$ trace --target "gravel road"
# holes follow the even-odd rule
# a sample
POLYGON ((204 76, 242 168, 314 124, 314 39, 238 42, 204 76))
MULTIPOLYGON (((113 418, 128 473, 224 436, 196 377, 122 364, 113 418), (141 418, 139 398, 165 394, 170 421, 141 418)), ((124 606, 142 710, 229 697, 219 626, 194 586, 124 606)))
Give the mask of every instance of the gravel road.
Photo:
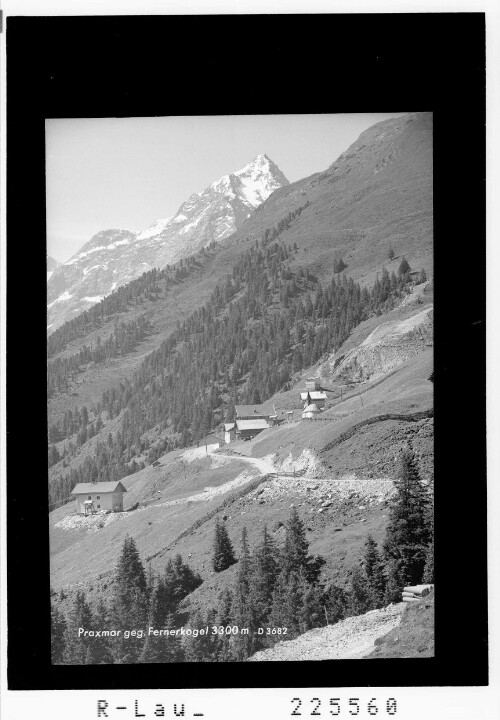
POLYGON ((333 625, 312 630, 290 641, 277 643, 273 648, 261 651, 252 656, 248 661, 292 661, 338 659, 358 659, 366 656, 373 651, 375 640, 384 635, 400 624, 402 614, 405 609, 405 603, 396 603, 381 609, 371 611, 363 615, 348 618, 333 625))

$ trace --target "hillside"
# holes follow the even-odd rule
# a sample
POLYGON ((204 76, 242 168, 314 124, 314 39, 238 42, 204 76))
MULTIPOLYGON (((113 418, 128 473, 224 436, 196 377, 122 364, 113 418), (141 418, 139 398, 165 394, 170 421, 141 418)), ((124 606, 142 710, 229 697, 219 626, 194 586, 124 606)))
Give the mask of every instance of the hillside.
MULTIPOLYGON (((311 551, 328 559, 323 576, 341 585, 346 583, 368 532, 380 541, 384 531, 398 453, 409 441, 417 454, 423 478, 430 481, 433 474, 433 422, 431 416, 413 420, 415 414, 432 410, 433 387, 428 378, 432 370, 432 353, 427 349, 403 363, 383 378, 353 389, 342 400, 333 398, 321 421, 298 421, 264 431, 251 442, 231 443, 229 456, 224 450, 205 458, 203 450, 176 450, 161 457, 157 467, 150 466, 125 478, 125 509, 141 502, 139 510, 72 525, 73 503, 67 504, 50 513, 52 583, 56 589, 79 583, 94 587, 109 581, 125 534, 133 534, 143 559, 159 570, 170 555, 179 551, 207 581, 189 598, 189 607, 200 607, 213 600, 224 585, 232 581, 233 568, 214 577, 210 568, 211 546, 215 515, 226 516, 230 534, 236 544, 244 525, 252 542, 266 524, 279 540, 280 530, 293 504, 306 520, 311 551), (197 528, 179 538, 186 528, 200 522, 197 528), (399 415, 400 419, 382 419, 391 412, 399 415), (204 487, 218 488, 217 492, 204 493, 204 487), (283 475, 268 477, 268 472, 279 472, 283 475), (90 554, 93 559, 91 564, 84 562, 90 554), (359 425, 374 418, 376 422, 359 425), (238 496, 248 488, 248 495, 238 496)), ((297 399, 301 381, 297 388, 273 399, 278 407, 288 407, 292 391, 297 399)))
POLYGON ((148 353, 160 344, 176 324, 206 302, 217 283, 221 281, 254 241, 266 231, 272 232, 285 217, 303 207, 302 212, 280 230, 280 241, 298 247, 290 261, 290 270, 309 269, 313 276, 323 281, 331 277, 334 257, 343 257, 350 277, 360 280, 363 285, 372 283, 385 265, 389 271, 397 270, 402 254, 406 256, 412 268, 432 273, 432 120, 430 114, 414 114, 380 124, 368 131, 326 171, 275 191, 242 226, 239 230, 206 253, 199 254, 186 275, 167 288, 158 286, 152 295, 146 291, 122 305, 124 309, 103 314, 95 327, 84 326, 53 358, 63 357, 111 336, 117 322, 127 323, 144 316, 151 325, 151 330, 139 345, 125 355, 112 358, 97 369, 83 365, 65 393, 50 398, 49 417, 57 422, 66 410, 97 400, 105 389, 131 375, 148 353), (396 256, 389 262, 388 251, 391 246, 396 256))
MULTIPOLYGON (((231 594, 247 566, 249 547, 257 559, 267 546, 267 583, 274 596, 259 599, 259 617, 276 624, 292 622, 293 636, 363 611, 395 600, 397 588, 389 586, 368 602, 356 588, 369 536, 383 554, 401 468, 415 475, 428 504, 433 484, 432 125, 429 114, 414 114, 372 127, 325 172, 275 190, 235 233, 161 270, 150 270, 49 335, 48 349, 51 584, 65 613, 82 589, 94 612, 119 592, 116 566, 129 540, 147 572, 141 587, 145 598, 162 592, 162 576, 180 554, 194 579, 173 609, 176 623, 248 622, 248 609, 231 594), (251 440, 233 442, 211 453, 198 440, 233 420, 236 403, 257 405, 265 400, 274 406, 278 422, 251 440), (77 483, 120 481, 125 485, 124 512, 78 516, 70 492, 77 483), (323 411, 313 420, 302 419, 301 394, 309 377, 315 377, 327 398, 323 411), (236 557, 215 572, 213 561, 215 533, 226 533, 236 557), (301 529, 302 563, 287 575, 287 549, 293 521, 301 529)), ((197 649, 188 644, 179 650, 184 659, 244 659, 273 643, 242 638, 197 649)), ((420 548, 431 549, 431 522, 426 515, 420 548)), ((167 602, 158 616, 160 625, 168 621, 167 602)), ((120 663, 126 655, 117 646, 112 657, 120 663)), ((377 626, 381 634, 390 630, 390 623, 377 626)), ((146 646, 140 651, 165 658, 146 646)), ((355 652, 369 653, 366 643, 355 652)))
POLYGON ((156 220, 149 228, 138 232, 126 230, 109 229, 99 232, 65 263, 55 268, 48 284, 48 330, 54 330, 68 320, 97 303, 116 288, 123 285, 150 270, 172 264, 232 234, 276 188, 289 183, 275 163, 265 155, 259 155, 242 169, 218 179, 201 192, 191 195, 172 218, 156 220))

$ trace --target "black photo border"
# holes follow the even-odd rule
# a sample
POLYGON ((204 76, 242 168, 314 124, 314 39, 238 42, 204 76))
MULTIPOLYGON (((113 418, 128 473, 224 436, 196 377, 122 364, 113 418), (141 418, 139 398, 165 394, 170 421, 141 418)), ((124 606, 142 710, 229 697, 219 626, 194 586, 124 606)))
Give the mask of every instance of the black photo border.
MULTIPOLYGON (((47 17, 8 17, 6 23, 7 53, 7 389, 8 683, 12 690, 267 687, 279 687, 468 686, 488 684, 485 368, 485 21, 484 13, 438 13, 432 14, 47 17), (50 661, 49 559, 46 472, 45 118, 236 114, 367 112, 433 111, 434 117, 435 419, 436 566, 436 656, 432 658, 273 663, 271 671, 266 663, 175 665, 51 666, 50 661), (465 574, 472 584, 465 597, 453 598, 454 590, 465 574), (242 65, 255 62, 253 78, 243 71, 242 65)), ((325 168, 336 158, 325 157, 325 168)))

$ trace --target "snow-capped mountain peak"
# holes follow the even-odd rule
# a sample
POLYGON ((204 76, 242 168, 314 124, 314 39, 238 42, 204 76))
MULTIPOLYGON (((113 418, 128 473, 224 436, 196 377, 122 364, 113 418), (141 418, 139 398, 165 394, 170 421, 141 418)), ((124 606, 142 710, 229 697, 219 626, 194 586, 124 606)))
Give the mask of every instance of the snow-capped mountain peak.
POLYGON ((275 163, 266 154, 259 154, 242 169, 221 177, 201 192, 192 194, 182 205, 172 218, 158 219, 149 227, 139 232, 117 229, 104 230, 97 233, 68 261, 53 272, 48 285, 48 326, 52 331, 67 320, 86 309, 117 288, 153 268, 172 264, 214 242, 218 242, 232 234, 275 190, 290 183, 275 163))

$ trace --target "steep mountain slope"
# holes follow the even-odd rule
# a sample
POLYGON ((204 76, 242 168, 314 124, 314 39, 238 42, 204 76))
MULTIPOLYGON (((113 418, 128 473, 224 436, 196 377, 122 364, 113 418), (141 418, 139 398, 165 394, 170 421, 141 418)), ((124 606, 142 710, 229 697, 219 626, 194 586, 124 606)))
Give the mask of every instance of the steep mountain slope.
MULTIPOLYGON (((390 268, 387 251, 390 244, 396 255, 393 267, 404 253, 413 269, 421 260, 429 275, 432 270, 432 117, 427 114, 415 114, 376 126, 363 143, 364 134, 328 171, 275 191, 244 224, 237 232, 196 257, 179 280, 165 286, 154 281, 146 283, 148 291, 126 303, 120 311, 101 316, 96 326, 86 322, 55 359, 105 339, 114 333, 117 322, 125 322, 145 315, 153 330, 131 352, 119 353, 97 365, 93 362, 84 363, 70 376, 67 390, 51 398, 49 410, 50 422, 60 422, 65 412, 83 404, 100 404, 104 391, 110 391, 130 378, 147 354, 160 346, 167 335, 191 313, 203 306, 214 287, 223 280, 217 292, 226 295, 224 280, 241 258, 245 269, 248 253, 258 240, 278 238, 280 248, 295 246, 279 269, 279 276, 273 279, 274 290, 266 302, 270 320, 281 306, 290 278, 302 268, 310 272, 310 287, 317 288, 316 277, 331 282, 334 258, 341 256, 348 265, 346 273, 366 284, 386 265, 390 268), (368 233, 367 220, 379 220, 368 233), (383 163, 392 147, 394 160, 383 163), (393 228, 404 227, 404 231, 395 233, 393 228), (324 234, 323 227, 329 227, 328 237, 324 234), (346 222, 351 229, 345 232, 346 222), (407 198, 403 204, 401 193, 407 198), (357 153, 363 158, 357 162, 357 153)), ((71 462, 72 469, 85 460, 88 451, 98 440, 105 441, 109 432, 116 433, 120 426, 117 418, 108 419, 105 412, 101 412, 105 427, 94 436, 71 462)), ((221 369, 222 406, 218 414, 223 415, 228 402, 226 370, 221 369)), ((249 319, 245 332, 251 337, 255 320, 249 319)), ((162 436, 159 430, 150 433, 152 443, 162 436)), ((297 345, 292 335, 288 361, 297 345)), ((51 472, 62 473, 61 464, 56 464, 51 472)), ((405 318, 413 313, 405 302, 405 318)), ((299 290, 307 284, 302 273, 299 290)), ((270 258, 270 270, 276 269, 275 260, 270 258)), ((241 286, 239 297, 246 292, 246 284, 241 286)), ((279 249, 271 253, 276 256, 286 251, 279 249)), ((418 296, 419 286, 415 286, 413 295, 418 296)), ((370 332, 377 326, 373 317, 370 332)), ((298 408, 294 399, 290 409, 298 408)), ((220 317, 227 314, 228 304, 220 317)), ((313 351, 302 347, 306 354, 313 351)))
POLYGON ((258 234, 299 205, 310 202, 296 223, 283 233, 287 243, 297 243, 299 251, 295 264, 307 267, 323 281, 332 275, 334 257, 342 257, 347 266, 347 274, 363 284, 372 284, 384 265, 389 272, 398 269, 402 256, 406 256, 412 270, 425 269, 428 277, 432 277, 432 245, 433 241, 432 206, 432 113, 410 113, 404 116, 379 123, 366 130, 327 170, 291 184, 276 191, 245 224, 232 240, 258 234), (388 253, 391 246, 396 255, 389 261, 388 253))
MULTIPOLYGON (((206 581, 186 601, 185 610, 202 609, 215 603, 219 591, 233 582, 234 568, 214 576, 210 563, 215 517, 224 518, 236 547, 245 525, 253 544, 266 524, 279 544, 291 506, 296 507, 306 524, 310 553, 323 555, 327 562, 323 572, 324 579, 344 588, 361 555, 367 532, 379 543, 383 538, 399 453, 408 442, 416 453, 422 478, 428 482, 433 478, 432 383, 427 379, 432 369, 432 350, 420 348, 420 352, 380 378, 348 391, 341 399, 331 392, 322 421, 301 420, 264 431, 251 442, 232 443, 227 450, 208 456, 200 449, 176 450, 159 458, 159 462, 122 479, 127 489, 125 509, 141 503, 136 511, 100 518, 98 523, 75 524, 73 503, 66 504, 50 513, 52 582, 56 590, 79 583, 94 590, 109 582, 125 535, 134 536, 142 558, 159 571, 171 555, 180 552, 206 581), (400 419, 386 419, 387 414, 397 415, 400 419), (268 477, 268 469, 281 475, 268 477)), ((279 413, 292 402, 290 394, 295 394, 295 407, 299 404, 300 381, 296 388, 273 398, 279 413)), ((384 314, 378 319, 381 325, 388 321, 384 314)))
POLYGON ((193 194, 179 209, 173 218, 159 219, 150 227, 138 233, 113 229, 99 232, 51 276, 48 288, 48 329, 52 331, 68 319, 96 303, 115 289, 154 267, 162 268, 232 234, 274 190, 289 183, 280 170, 266 155, 259 155, 240 171, 222 177, 200 193, 193 194))

